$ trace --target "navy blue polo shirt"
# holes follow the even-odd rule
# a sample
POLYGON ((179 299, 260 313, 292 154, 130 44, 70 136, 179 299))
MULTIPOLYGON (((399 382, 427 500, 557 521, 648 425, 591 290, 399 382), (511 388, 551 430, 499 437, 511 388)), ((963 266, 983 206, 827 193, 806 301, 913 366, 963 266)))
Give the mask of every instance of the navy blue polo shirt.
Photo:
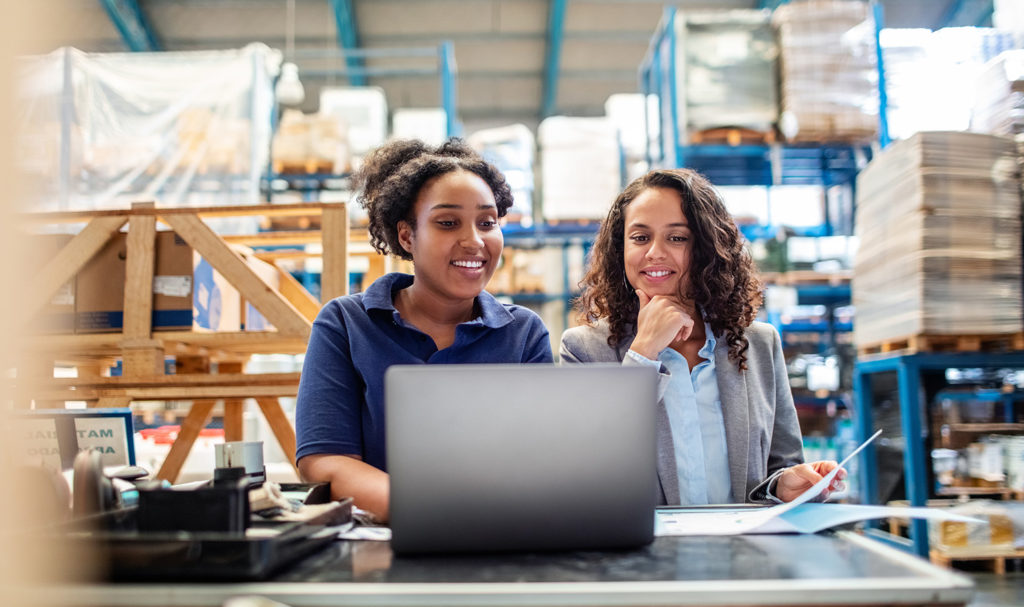
POLYGON ((313 325, 301 377, 296 406, 297 459, 314 454, 359 454, 366 463, 385 471, 384 373, 389 366, 397 364, 512 363, 549 363, 553 361, 547 329, 535 313, 520 306, 503 304, 484 291, 476 299, 481 316, 457 326, 453 345, 439 351, 431 338, 403 320, 393 303, 396 292, 413 284, 413 276, 393 272, 378 279, 363 293, 336 298, 323 307, 313 325))

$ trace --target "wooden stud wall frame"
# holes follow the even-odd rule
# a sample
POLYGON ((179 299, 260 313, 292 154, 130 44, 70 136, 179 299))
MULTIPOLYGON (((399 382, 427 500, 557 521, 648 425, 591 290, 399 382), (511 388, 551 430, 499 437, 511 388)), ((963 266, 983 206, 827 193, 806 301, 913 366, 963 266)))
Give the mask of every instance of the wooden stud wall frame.
MULTIPOLYGON (((120 333, 31 335, 16 381, 20 402, 62 406, 61 401, 85 401, 92 407, 124 407, 137 400, 192 401, 177 438, 156 477, 174 482, 200 430, 206 425, 218 400, 224 403, 225 441, 242 440, 242 410, 244 399, 253 397, 294 468, 295 434, 278 398, 296 396, 300 373, 244 374, 241 369, 250 355, 257 353, 303 353, 320 303, 287 272, 277 267, 281 285, 275 288, 250 267, 232 245, 323 243, 322 301, 327 301, 348 292, 349 221, 345 203, 316 203, 194 208, 161 208, 150 202, 133 204, 130 210, 34 214, 22 216, 28 226, 88 222, 37 274, 27 290, 24 325, 127 224, 126 274, 123 328, 120 333), (151 325, 157 221, 171 228, 218 272, 276 328, 268 331, 154 331, 151 325), (265 216, 321 215, 321 230, 222 237, 205 224, 205 218, 246 215, 265 216), (78 367, 77 379, 53 379, 53 362, 68 363, 78 367), (118 357, 122 360, 123 376, 103 377, 100 369, 118 357), (177 357, 177 374, 164 374, 164 357, 177 357), (210 374, 210 360, 218 361, 219 373, 210 374)), ((255 255, 273 264, 275 255, 255 255)), ((308 255, 296 250, 291 256, 308 255)))

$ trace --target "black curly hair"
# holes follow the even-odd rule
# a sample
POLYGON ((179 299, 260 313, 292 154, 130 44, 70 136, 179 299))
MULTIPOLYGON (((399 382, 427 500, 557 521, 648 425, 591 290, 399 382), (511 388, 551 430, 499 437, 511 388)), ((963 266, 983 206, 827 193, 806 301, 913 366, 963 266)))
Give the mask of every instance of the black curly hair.
POLYGON ((416 230, 413 208, 421 188, 430 180, 441 175, 460 170, 474 173, 485 181, 495 197, 499 217, 504 217, 513 202, 511 190, 501 172, 459 138, 451 138, 439 146, 434 147, 417 140, 396 140, 389 142, 370 153, 353 179, 355 189, 361 191, 356 200, 368 211, 370 243, 381 254, 392 254, 406 260, 412 260, 412 255, 401 246, 398 236, 398 223, 405 220, 416 230))
POLYGON ((606 319, 610 327, 609 345, 616 349, 635 332, 639 306, 637 295, 626 279, 624 260, 625 208, 642 193, 650 188, 665 188, 678 192, 682 200, 682 209, 692 234, 692 243, 688 293, 679 293, 680 297, 695 302, 716 336, 724 334, 729 347, 729 357, 741 370, 746 368, 746 351, 749 345, 744 333, 755 317, 763 298, 762 287, 752 258, 737 227, 718 193, 710 182, 697 172, 687 169, 653 170, 630 183, 616 199, 601 227, 592 251, 588 271, 580 284, 582 292, 576 302, 580 322, 592 325, 600 319, 606 319))

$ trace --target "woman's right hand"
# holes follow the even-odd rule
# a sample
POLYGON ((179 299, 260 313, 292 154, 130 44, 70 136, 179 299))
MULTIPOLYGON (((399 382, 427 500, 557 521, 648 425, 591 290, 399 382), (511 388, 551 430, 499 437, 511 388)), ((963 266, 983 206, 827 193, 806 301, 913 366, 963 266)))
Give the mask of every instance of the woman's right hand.
POLYGON ((676 299, 668 296, 657 295, 652 298, 637 288, 636 293, 639 299, 639 312, 637 322, 637 334, 630 349, 650 360, 656 360, 661 351, 676 341, 683 341, 689 337, 694 327, 694 320, 676 299))

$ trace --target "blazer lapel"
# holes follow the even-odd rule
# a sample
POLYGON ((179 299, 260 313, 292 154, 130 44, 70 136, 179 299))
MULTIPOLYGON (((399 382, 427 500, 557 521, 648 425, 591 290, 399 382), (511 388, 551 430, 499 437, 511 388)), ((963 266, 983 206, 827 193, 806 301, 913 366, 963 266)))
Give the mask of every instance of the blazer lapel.
POLYGON ((747 390, 745 377, 728 357, 728 345, 724 337, 719 338, 715 351, 715 366, 724 421, 728 459, 731 477, 732 499, 739 503, 747 502, 747 487, 749 440, 749 418, 747 390))

